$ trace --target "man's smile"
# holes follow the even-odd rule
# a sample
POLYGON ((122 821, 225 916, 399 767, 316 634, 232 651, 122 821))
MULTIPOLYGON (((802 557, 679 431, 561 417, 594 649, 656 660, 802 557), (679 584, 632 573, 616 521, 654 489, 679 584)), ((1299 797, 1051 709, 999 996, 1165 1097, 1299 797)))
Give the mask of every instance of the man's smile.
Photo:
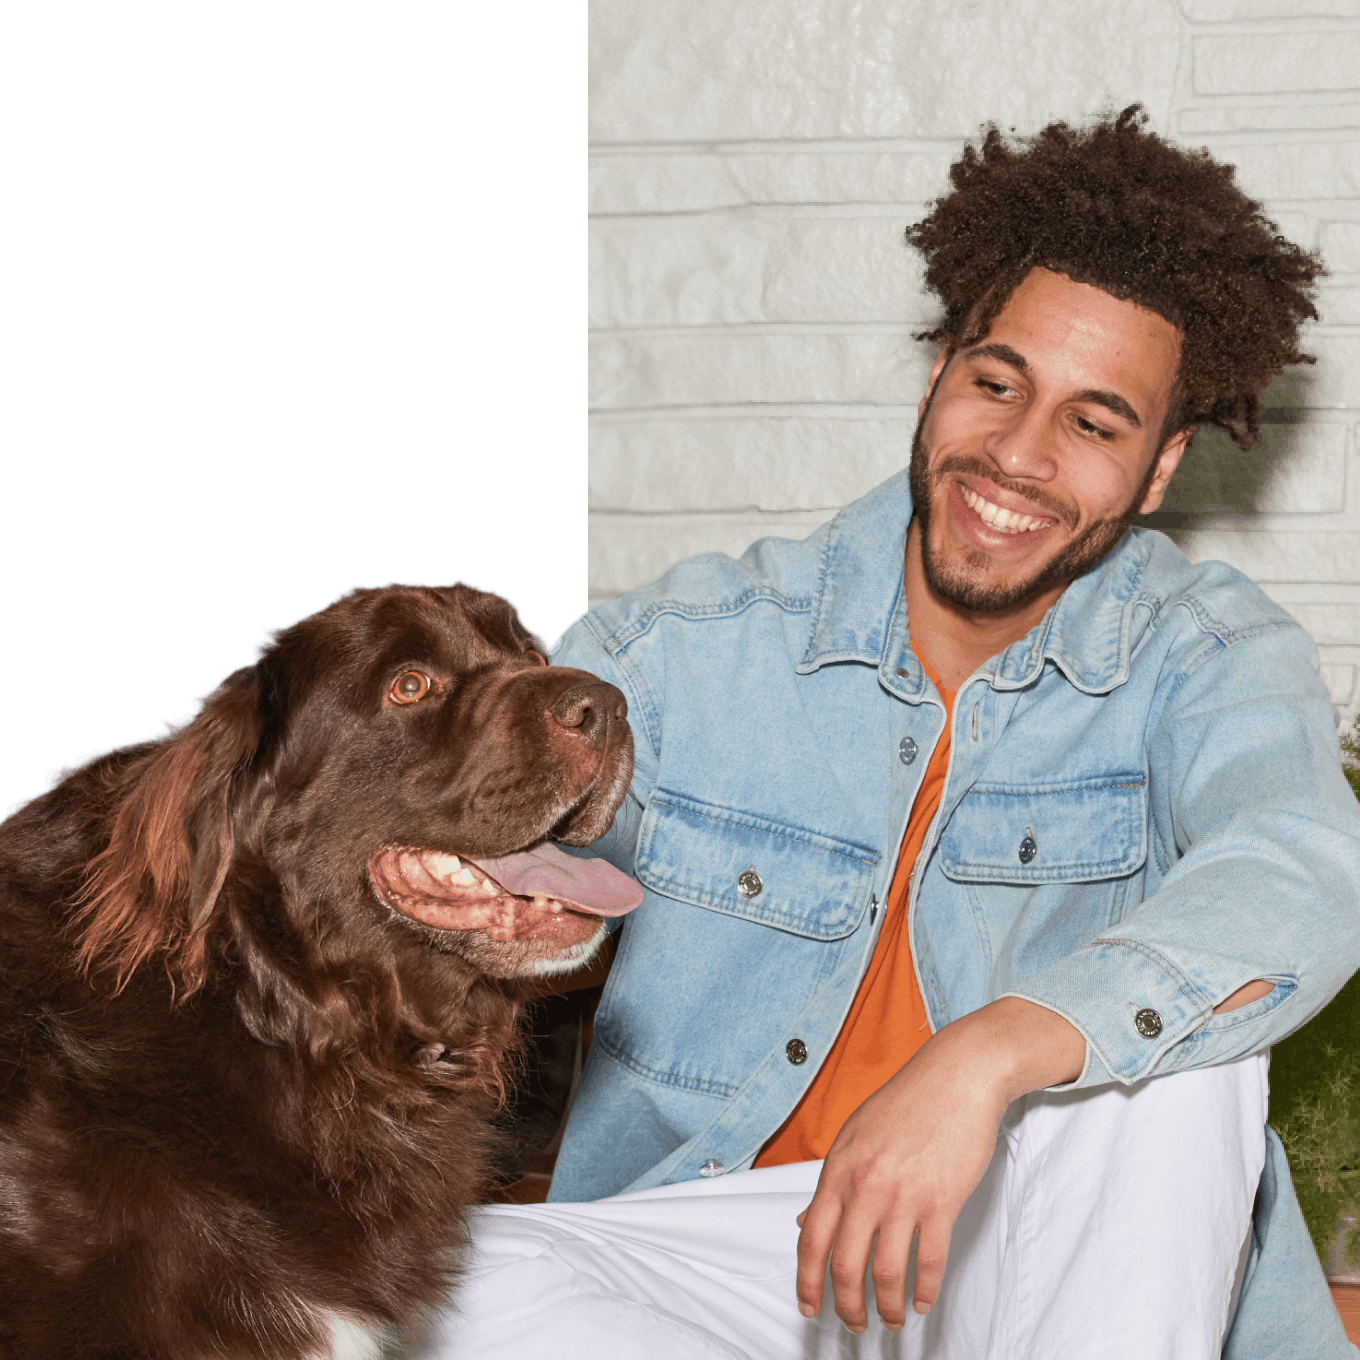
POLYGON ((989 527, 1000 532, 1012 534, 1021 534, 1051 527, 1054 520, 1019 513, 1002 507, 984 498, 969 488, 966 484, 959 481, 958 485, 965 504, 989 527))

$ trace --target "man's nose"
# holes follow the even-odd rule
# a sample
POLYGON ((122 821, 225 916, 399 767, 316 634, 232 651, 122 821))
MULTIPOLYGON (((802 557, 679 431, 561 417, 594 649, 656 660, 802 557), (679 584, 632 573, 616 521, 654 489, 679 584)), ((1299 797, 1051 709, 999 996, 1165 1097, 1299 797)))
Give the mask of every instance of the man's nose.
POLYGON ((1029 407, 1008 413, 984 436, 983 451, 1006 477, 1039 481, 1051 481, 1058 472, 1054 434, 1049 416, 1038 408, 1029 407))

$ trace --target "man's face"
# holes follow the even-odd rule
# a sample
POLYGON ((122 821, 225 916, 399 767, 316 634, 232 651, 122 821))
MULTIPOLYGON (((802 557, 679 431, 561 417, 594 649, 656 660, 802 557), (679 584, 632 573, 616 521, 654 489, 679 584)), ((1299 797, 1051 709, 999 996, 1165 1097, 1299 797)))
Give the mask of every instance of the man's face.
POLYGON ((1037 267, 1018 286, 981 341, 937 360, 921 409, 909 472, 927 582, 939 597, 967 611, 1000 612, 1041 602, 1046 608, 1072 579, 1093 567, 1116 543, 1134 515, 1155 510, 1180 459, 1188 431, 1157 447, 1179 361, 1177 328, 1149 310, 1037 267))

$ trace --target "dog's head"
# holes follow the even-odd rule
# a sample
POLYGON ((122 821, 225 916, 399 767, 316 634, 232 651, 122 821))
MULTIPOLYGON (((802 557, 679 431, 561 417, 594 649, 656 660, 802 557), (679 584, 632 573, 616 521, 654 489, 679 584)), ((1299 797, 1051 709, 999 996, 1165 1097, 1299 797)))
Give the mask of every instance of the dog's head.
POLYGON ((202 986, 215 947, 233 953, 310 954, 321 972, 342 973, 351 954, 440 955, 457 971, 511 978, 576 965, 604 935, 602 919, 636 904, 610 870, 585 869, 551 844, 586 845, 607 831, 631 777, 632 745, 622 693, 586 672, 548 666, 542 648, 503 599, 465 587, 360 590, 279 635, 257 664, 230 677, 184 730, 138 757, 125 773, 111 817, 108 844, 91 867, 81 919, 81 961, 111 968, 122 984, 144 960, 160 954, 182 995, 202 986))

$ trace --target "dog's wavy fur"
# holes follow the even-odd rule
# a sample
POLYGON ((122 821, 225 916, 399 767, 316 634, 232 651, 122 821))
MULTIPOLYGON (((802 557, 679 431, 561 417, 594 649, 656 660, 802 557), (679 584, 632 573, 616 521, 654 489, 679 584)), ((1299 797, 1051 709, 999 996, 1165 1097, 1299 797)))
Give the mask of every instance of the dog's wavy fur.
POLYGON ((256 665, 229 678, 186 728, 164 740, 117 751, 77 771, 0 826, 0 1355, 6 1360, 195 1360, 212 1356, 301 1357, 325 1352, 328 1314, 404 1325, 449 1285, 465 1207, 483 1186, 516 1018, 515 982, 487 977, 456 936, 396 917, 371 891, 365 866, 382 845, 418 845, 471 854, 507 853, 550 832, 581 844, 607 827, 628 775, 621 756, 592 783, 562 753, 540 716, 555 691, 583 674, 543 667, 534 642, 502 600, 462 587, 434 590, 360 591, 281 635, 256 665), (439 702, 409 715, 381 703, 393 671, 418 662, 442 678, 439 702))

